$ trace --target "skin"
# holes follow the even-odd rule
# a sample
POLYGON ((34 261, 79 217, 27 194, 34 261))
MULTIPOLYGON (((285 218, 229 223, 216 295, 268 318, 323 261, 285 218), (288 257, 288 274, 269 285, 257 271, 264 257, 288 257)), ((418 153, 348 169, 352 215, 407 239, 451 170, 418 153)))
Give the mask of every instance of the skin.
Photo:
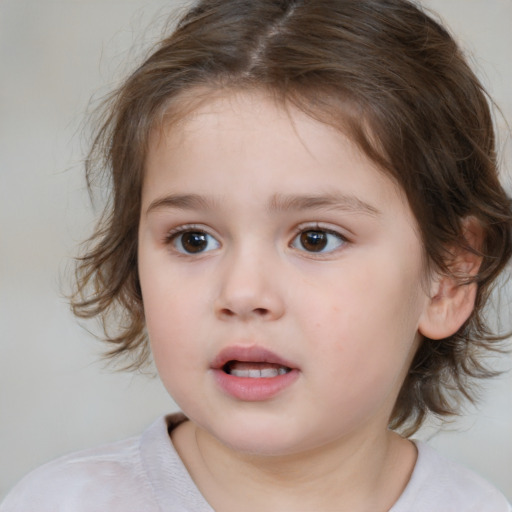
POLYGON ((178 124, 153 133, 145 170, 139 236, 139 271, 148 332, 157 369, 164 385, 190 420, 172 432, 173 442, 200 490, 215 510, 264 510, 387 511, 403 491, 415 464, 416 447, 387 429, 388 420, 423 331, 439 320, 441 282, 425 276, 423 253, 414 218, 400 189, 371 163, 346 136, 292 108, 286 110, 260 92, 211 96, 178 124), (211 365, 221 350, 232 346, 263 347, 288 360, 299 376, 277 395, 263 401, 245 401, 232 397, 218 386, 211 365), (318 253, 302 245, 300 234, 312 231, 327 238, 328 246, 318 253), (202 232, 206 245, 197 253, 188 253, 183 232, 202 232), (324 199, 304 201, 304 196, 324 199))

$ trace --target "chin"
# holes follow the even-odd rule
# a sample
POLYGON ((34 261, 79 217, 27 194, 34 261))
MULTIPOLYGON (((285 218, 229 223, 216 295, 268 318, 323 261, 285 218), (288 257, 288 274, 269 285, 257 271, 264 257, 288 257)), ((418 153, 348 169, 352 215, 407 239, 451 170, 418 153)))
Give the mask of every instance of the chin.
POLYGON ((269 420, 265 421, 252 422, 248 421, 238 422, 234 419, 230 424, 222 428, 208 429, 210 434, 225 446, 231 450, 246 455, 275 457, 276 456, 285 456, 295 454, 311 448, 311 437, 307 438, 295 431, 292 425, 279 425, 274 421, 269 420))

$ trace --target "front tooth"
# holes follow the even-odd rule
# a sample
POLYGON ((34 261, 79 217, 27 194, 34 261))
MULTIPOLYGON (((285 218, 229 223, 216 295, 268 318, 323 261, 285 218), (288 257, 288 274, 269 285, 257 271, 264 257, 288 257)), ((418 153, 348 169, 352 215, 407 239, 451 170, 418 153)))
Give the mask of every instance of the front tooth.
POLYGON ((279 375, 278 370, 279 369, 273 368, 266 368, 261 370, 261 377, 266 378, 270 378, 275 377, 279 375))
POLYGON ((278 369, 276 368, 250 369, 239 369, 233 368, 230 372, 230 374, 237 377, 248 378, 272 378, 287 373, 286 368, 282 367, 278 369))
POLYGON ((233 368, 230 373, 232 375, 237 377, 250 378, 259 378, 261 375, 261 371, 257 369, 239 369, 233 368))

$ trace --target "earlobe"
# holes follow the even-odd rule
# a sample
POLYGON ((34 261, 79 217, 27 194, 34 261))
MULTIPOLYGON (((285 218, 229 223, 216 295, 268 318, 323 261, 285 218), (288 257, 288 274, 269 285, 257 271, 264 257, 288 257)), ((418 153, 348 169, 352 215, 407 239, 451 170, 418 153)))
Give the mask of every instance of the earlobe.
POLYGON ((482 261, 482 257, 479 252, 483 241, 483 231, 479 222, 474 217, 469 217, 463 220, 464 237, 470 249, 459 248, 455 250, 449 266, 450 275, 437 276, 431 283, 430 297, 420 319, 418 330, 424 336, 431 339, 442 339, 455 334, 470 316, 474 308, 478 285, 472 279, 478 274, 482 261))
POLYGON ((436 294, 430 298, 420 319, 419 328, 419 332, 424 336, 430 339, 443 339, 455 334, 458 330, 470 316, 473 310, 475 302, 477 287, 477 283, 461 284, 457 283, 455 278, 451 277, 443 277, 438 283, 438 289, 436 294))

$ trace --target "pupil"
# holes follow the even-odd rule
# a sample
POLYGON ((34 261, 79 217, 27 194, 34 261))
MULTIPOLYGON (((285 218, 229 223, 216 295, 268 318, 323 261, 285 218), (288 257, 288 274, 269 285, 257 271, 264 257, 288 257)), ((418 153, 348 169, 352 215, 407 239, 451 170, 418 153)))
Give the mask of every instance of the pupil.
POLYGON ((318 252, 322 250, 326 247, 327 243, 327 237, 325 232, 319 231, 306 231, 302 233, 300 238, 302 246, 309 251, 318 252))
POLYGON ((207 243, 206 234, 199 232, 189 232, 184 234, 182 238, 182 244, 184 248, 187 252, 194 253, 201 252, 206 247, 207 243))

